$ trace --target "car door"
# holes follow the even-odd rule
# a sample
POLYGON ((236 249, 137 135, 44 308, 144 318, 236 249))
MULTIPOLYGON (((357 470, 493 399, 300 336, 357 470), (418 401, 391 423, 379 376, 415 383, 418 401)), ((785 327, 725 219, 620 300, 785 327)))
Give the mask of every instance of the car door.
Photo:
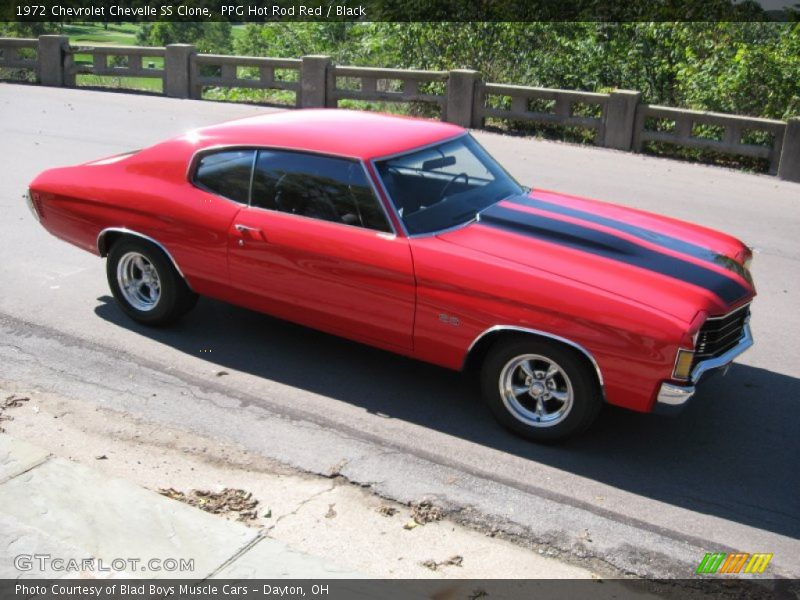
POLYGON ((398 351, 411 351, 415 300, 415 286, 410 248, 406 238, 396 236, 360 162, 342 158, 279 150, 260 150, 255 160, 250 205, 241 209, 231 225, 229 236, 229 270, 232 286, 258 299, 264 310, 278 316, 350 338, 398 351))

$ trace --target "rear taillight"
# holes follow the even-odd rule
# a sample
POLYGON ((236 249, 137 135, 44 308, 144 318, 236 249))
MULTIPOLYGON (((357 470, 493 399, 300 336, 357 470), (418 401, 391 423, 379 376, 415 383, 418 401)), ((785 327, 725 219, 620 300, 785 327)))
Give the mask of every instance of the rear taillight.
POLYGON ((41 222, 41 218, 37 208, 36 204, 38 200, 38 195, 34 192, 28 191, 25 196, 28 207, 36 220, 41 222))

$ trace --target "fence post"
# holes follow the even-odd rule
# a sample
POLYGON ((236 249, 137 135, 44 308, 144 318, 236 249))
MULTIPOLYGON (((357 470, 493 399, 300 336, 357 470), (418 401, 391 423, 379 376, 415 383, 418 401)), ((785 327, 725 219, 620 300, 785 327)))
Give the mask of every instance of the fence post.
POLYGON ((37 55, 40 84, 48 86, 63 87, 65 84, 65 55, 69 45, 69 40, 68 36, 58 35, 41 35, 38 39, 38 46, 37 55))
POLYGON ((632 147, 634 135, 634 129, 637 107, 641 97, 641 91, 617 90, 611 93, 607 105, 605 120, 603 146, 610 148, 629 151, 632 147))
POLYGON ((449 74, 447 85, 446 106, 442 119, 468 129, 473 126, 473 114, 475 90, 480 78, 480 72, 472 70, 451 70, 449 74))
POLYGON ((778 172, 778 177, 787 181, 800 182, 800 117, 794 117, 787 120, 783 141, 778 172))
POLYGON ((331 65, 331 57, 324 55, 307 55, 302 57, 301 74, 300 73, 301 85, 298 104, 302 108, 323 108, 328 106, 327 89, 327 77, 328 69, 331 65))
POLYGON ((191 98, 191 60, 196 51, 195 45, 189 44, 171 44, 166 46, 164 65, 164 92, 166 96, 173 98, 191 98))

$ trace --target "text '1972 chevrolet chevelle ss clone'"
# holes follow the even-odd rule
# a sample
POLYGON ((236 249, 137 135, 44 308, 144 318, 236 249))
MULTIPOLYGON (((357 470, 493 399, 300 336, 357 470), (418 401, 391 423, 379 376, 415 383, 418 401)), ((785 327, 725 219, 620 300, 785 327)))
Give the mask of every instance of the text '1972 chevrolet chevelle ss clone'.
POLYGON ((122 310, 140 323, 162 325, 188 312, 202 294, 451 369, 480 368, 483 396, 496 417, 511 430, 537 441, 554 441, 585 429, 605 402, 635 410, 674 409, 687 402, 705 371, 724 366, 752 345, 748 307, 755 293, 749 271, 751 250, 733 237, 701 227, 625 207, 520 186, 465 130, 447 123, 333 109, 286 111, 202 128, 143 150, 42 173, 30 184, 29 201, 34 214, 53 235, 106 258, 108 283, 122 310))

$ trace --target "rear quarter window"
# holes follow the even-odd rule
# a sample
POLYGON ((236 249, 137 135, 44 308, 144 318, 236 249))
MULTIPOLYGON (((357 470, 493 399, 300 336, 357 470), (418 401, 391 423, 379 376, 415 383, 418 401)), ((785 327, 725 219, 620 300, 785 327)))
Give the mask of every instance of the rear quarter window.
POLYGON ((251 176, 255 154, 255 150, 225 150, 202 155, 196 164, 193 181, 196 185, 213 193, 242 204, 247 204, 249 200, 251 176))

